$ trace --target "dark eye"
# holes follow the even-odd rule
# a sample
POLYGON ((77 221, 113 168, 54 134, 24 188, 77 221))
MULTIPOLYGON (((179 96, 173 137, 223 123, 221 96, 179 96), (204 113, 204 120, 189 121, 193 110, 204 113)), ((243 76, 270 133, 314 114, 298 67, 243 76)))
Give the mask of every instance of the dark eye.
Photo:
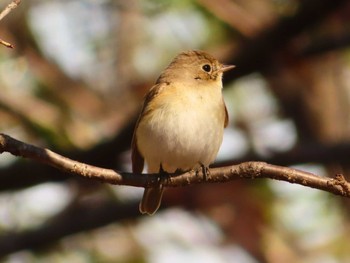
POLYGON ((211 70, 211 66, 208 64, 206 64, 202 66, 202 69, 207 72, 210 72, 211 70))

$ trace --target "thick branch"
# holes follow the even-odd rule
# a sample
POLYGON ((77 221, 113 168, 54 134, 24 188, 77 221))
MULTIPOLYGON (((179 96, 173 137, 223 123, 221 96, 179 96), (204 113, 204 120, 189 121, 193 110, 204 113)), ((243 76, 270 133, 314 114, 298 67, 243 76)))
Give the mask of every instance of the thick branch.
MULTIPOLYGON (((105 183, 143 187, 149 187, 158 183, 159 179, 157 174, 138 174, 119 172, 109 169, 102 168, 75 161, 48 150, 24 143, 4 134, 0 134, 0 152, 8 152, 14 155, 32 159, 52 166, 64 172, 66 172, 86 178, 98 180, 105 183)), ((231 181, 231 180, 243 178, 253 179, 258 178, 268 178, 290 182, 326 191, 338 195, 350 197, 350 183, 346 181, 342 175, 338 175, 334 178, 321 177, 314 174, 291 168, 273 165, 262 162, 246 162, 237 165, 215 168, 210 170, 210 174, 206 176, 206 182, 210 183, 231 181)), ((174 187, 200 183, 204 181, 204 177, 201 171, 190 171, 182 174, 170 175, 163 180, 163 185, 167 187, 174 187)))
MULTIPOLYGON (((118 155, 130 148, 132 133, 136 120, 131 122, 121 129, 118 134, 116 134, 114 138, 101 142, 90 149, 85 150, 77 149, 63 151, 61 155, 68 156, 72 159, 102 167, 117 167, 121 165, 118 159, 118 155)), ((52 167, 40 165, 38 162, 17 162, 11 165, 0 169, 0 176, 2 179, 0 186, 0 191, 15 190, 21 189, 27 187, 49 181, 63 181, 69 178, 68 174, 63 174, 58 170, 52 169, 52 167), (31 176, 24 175, 30 170, 31 172, 31 176)))

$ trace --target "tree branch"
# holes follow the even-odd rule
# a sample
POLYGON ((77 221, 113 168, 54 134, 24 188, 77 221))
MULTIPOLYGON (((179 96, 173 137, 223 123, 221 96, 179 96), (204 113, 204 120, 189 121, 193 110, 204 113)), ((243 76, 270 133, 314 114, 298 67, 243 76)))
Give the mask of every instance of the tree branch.
POLYGON ((333 12, 343 7, 348 2, 344 0, 313 0, 309 1, 300 1, 299 11, 294 16, 288 17, 282 17, 274 26, 269 28, 252 39, 244 39, 239 46, 241 51, 225 62, 227 63, 237 65, 237 69, 228 72, 225 75, 224 81, 229 82, 252 72, 266 69, 271 64, 277 53, 286 48, 288 44, 294 37, 323 20, 333 12))
MULTIPOLYGON (((7 15, 20 4, 21 0, 13 0, 12 2, 5 7, 5 9, 0 12, 0 20, 1 20, 7 15)), ((9 48, 13 48, 13 45, 10 43, 1 39, 0 40, 0 44, 4 45, 4 46, 9 48)))
POLYGON ((6 6, 4 10, 1 11, 0 16, 0 20, 1 20, 7 15, 20 4, 21 0, 12 0, 14 1, 10 1, 12 2, 6 6))
MULTIPOLYGON (((242 178, 252 179, 259 178, 267 178, 294 183, 329 192, 340 196, 350 197, 350 183, 346 181, 342 175, 338 174, 333 178, 321 177, 311 173, 287 167, 273 165, 262 162, 245 162, 240 164, 210 169, 210 173, 205 180, 202 171, 191 171, 181 174, 171 174, 166 178, 162 179, 162 182, 165 187, 176 187, 205 182, 212 183, 229 181, 242 178)), ((5 134, 0 134, 0 152, 8 152, 16 156, 27 158, 52 166, 62 171, 82 177, 97 180, 106 183, 118 185, 126 185, 140 187, 148 187, 153 186, 159 183, 159 174, 136 174, 117 171, 98 167, 72 160, 46 149, 40 148, 17 140, 5 134)))

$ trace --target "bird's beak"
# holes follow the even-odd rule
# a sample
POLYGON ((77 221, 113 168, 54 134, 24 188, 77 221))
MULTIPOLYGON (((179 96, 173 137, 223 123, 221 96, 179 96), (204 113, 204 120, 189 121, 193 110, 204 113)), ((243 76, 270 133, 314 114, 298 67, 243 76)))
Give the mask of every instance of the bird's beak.
POLYGON ((235 65, 222 65, 220 70, 221 72, 225 72, 230 70, 236 67, 235 65))

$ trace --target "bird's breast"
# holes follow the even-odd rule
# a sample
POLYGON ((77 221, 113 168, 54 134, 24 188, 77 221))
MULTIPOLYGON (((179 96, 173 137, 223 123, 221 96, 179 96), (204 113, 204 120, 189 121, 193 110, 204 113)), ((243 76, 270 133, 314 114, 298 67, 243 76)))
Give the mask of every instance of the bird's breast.
POLYGON ((137 133, 138 146, 141 153, 145 158, 147 163, 156 165, 160 162, 171 170, 175 169, 191 169, 199 163, 209 165, 215 158, 222 141, 224 125, 225 115, 224 105, 220 86, 216 89, 210 90, 180 89, 170 89, 165 90, 151 101, 146 109, 146 113, 140 121, 137 133))

